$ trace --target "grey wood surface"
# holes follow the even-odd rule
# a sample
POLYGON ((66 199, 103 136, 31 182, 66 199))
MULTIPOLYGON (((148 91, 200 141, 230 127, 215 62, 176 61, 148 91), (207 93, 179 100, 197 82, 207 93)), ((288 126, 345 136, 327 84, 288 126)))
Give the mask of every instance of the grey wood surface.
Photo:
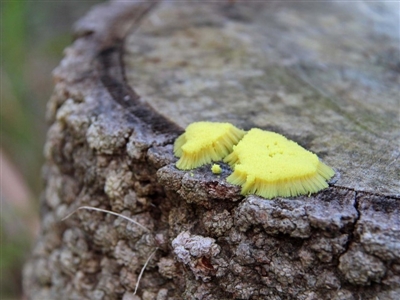
POLYGON ((317 154, 341 174, 336 185, 358 190, 389 195, 400 195, 400 63, 398 55, 399 39, 399 4, 392 2, 381 3, 371 2, 274 2, 266 1, 248 4, 164 4, 155 9, 127 39, 124 56, 128 81, 141 97, 158 111, 184 128, 192 122, 202 120, 231 122, 245 129, 257 127, 278 132, 291 138, 317 154))

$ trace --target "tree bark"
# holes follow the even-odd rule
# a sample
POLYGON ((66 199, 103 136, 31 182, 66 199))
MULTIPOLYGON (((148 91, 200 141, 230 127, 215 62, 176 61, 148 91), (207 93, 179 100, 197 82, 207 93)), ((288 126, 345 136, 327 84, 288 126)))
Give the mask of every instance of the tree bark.
POLYGON ((46 163, 43 169, 45 188, 41 203, 41 232, 24 271, 24 288, 28 299, 400 299, 400 229, 399 104, 400 63, 396 54, 398 43, 398 4, 307 2, 201 3, 194 1, 185 3, 123 2, 114 1, 96 7, 75 25, 75 42, 65 52, 65 57, 54 72, 55 91, 48 105, 49 128, 45 150, 46 163), (206 166, 190 171, 177 170, 172 150, 174 140, 189 123, 200 120, 227 121, 245 130, 257 127, 282 133, 315 153, 337 171, 327 190, 308 196, 267 200, 257 196, 241 196, 239 187, 226 183, 230 168, 222 163, 223 173, 217 176, 206 166), (102 212, 80 210, 66 220, 61 219, 83 205, 114 211, 132 218, 146 228, 102 212), (149 258, 137 294, 133 294, 143 266, 149 258))

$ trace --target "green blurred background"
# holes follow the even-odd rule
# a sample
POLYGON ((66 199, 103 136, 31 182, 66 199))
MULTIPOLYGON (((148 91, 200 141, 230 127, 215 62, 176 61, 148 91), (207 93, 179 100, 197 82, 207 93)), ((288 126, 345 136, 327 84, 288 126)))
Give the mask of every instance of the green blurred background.
POLYGON ((38 230, 38 205, 42 187, 41 176, 41 168, 43 161, 42 151, 45 138, 47 125, 45 119, 46 102, 52 94, 53 85, 51 72, 59 63, 62 58, 63 49, 72 43, 72 25, 97 3, 104 2, 99 0, 83 1, 70 1, 62 0, 54 1, 1 0, 0 7, 1 37, 0 94, 0 189, 1 204, 0 227, 0 299, 22 299, 21 276, 22 265, 29 253, 32 241, 38 230))

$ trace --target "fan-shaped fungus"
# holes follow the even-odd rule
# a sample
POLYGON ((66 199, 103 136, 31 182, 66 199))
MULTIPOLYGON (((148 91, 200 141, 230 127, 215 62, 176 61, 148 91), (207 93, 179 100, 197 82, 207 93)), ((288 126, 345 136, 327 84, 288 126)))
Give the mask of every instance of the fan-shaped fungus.
POLYGON ((181 159, 179 159, 176 164, 177 168, 185 170, 192 169, 211 162, 220 160, 230 153, 234 145, 236 145, 246 132, 237 128, 231 124, 227 123, 199 122, 196 122, 189 125, 184 133, 175 141, 174 148, 174 154, 181 159))
POLYGON ((237 145, 233 147, 233 152, 226 157, 224 161, 230 164, 234 171, 227 179, 228 182, 234 184, 242 186, 242 194, 256 194, 269 199, 279 196, 288 197, 308 194, 317 192, 329 186, 326 181, 334 175, 334 171, 328 166, 321 162, 316 155, 305 149, 294 142, 277 133, 265 131, 255 128, 249 131, 237 145))

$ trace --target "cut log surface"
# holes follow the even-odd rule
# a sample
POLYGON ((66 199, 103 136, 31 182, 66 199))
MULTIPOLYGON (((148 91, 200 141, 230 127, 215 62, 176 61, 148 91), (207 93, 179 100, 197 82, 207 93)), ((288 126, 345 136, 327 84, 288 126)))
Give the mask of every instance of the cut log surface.
POLYGON ((235 2, 201 3, 196 1, 155 3, 114 1, 96 7, 76 24, 74 44, 65 50, 65 57, 54 73, 55 91, 48 105, 49 130, 45 150, 46 163, 44 169, 45 188, 41 202, 42 230, 24 270, 24 289, 28 299, 112 299, 135 300, 158 299, 400 299, 400 132, 399 111, 400 107, 399 13, 399 3, 389 2, 235 2), (222 163, 222 175, 213 175, 209 165, 189 171, 177 170, 173 153, 173 142, 189 123, 200 120, 229 122, 245 130, 256 127, 281 133, 314 153, 337 171, 328 188, 314 195, 268 200, 255 196, 241 196, 240 188, 225 182, 232 169, 222 163), (96 211, 80 210, 64 221, 63 217, 83 205, 110 210, 132 218, 144 228, 117 217, 96 211), (133 293, 140 278, 139 290, 133 293), (141 270, 149 260, 141 278, 141 270))
POLYGON ((144 21, 138 30, 128 36, 125 56, 127 80, 137 93, 161 113, 183 127, 195 121, 206 120, 231 122, 245 129, 257 127, 282 133, 315 152, 329 164, 335 167, 341 175, 337 185, 361 191, 400 195, 399 149, 400 131, 399 112, 400 106, 399 67, 395 57, 398 47, 398 14, 386 10, 375 15, 369 6, 363 3, 289 3, 283 4, 266 2, 253 5, 165 5, 159 8, 144 21))

